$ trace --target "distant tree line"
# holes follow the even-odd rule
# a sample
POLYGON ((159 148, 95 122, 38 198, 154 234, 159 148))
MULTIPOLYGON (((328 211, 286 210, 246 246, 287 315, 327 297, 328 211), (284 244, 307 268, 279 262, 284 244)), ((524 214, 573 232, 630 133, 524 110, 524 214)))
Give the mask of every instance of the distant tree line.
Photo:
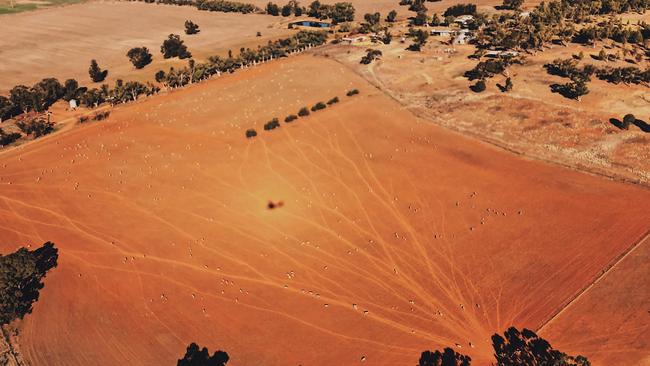
POLYGON ((323 4, 319 1, 315 0, 307 7, 301 7, 297 0, 292 0, 282 7, 273 2, 269 2, 265 9, 267 14, 275 16, 281 15, 286 17, 292 15, 299 16, 306 14, 307 16, 317 18, 322 20, 329 19, 335 24, 346 22, 354 20, 355 8, 350 2, 338 2, 331 5, 327 4, 323 4))
POLYGON ((6 325, 17 319, 21 319, 32 311, 32 305, 39 299, 39 292, 44 286, 42 280, 50 270, 57 266, 58 252, 53 243, 47 242, 41 247, 32 251, 25 248, 20 248, 16 252, 6 255, 0 255, 0 300, 0 326, 6 325))
POLYGON ((260 13, 263 11, 253 4, 222 0, 132 0, 135 1, 143 1, 147 3, 165 4, 183 6, 192 6, 204 11, 223 12, 234 12, 246 14, 251 13, 260 13))
POLYGON ((167 4, 183 6, 193 6, 200 10, 222 12, 237 12, 246 14, 251 13, 264 13, 275 16, 281 15, 286 16, 293 14, 296 16, 300 16, 304 13, 311 17, 322 19, 331 19, 333 23, 340 23, 354 20, 355 9, 350 2, 339 2, 332 5, 319 3, 321 2, 317 0, 313 1, 307 8, 301 7, 296 0, 291 0, 289 3, 282 7, 272 2, 268 2, 264 10, 252 4, 222 0, 132 0, 135 1, 143 1, 149 3, 167 4))

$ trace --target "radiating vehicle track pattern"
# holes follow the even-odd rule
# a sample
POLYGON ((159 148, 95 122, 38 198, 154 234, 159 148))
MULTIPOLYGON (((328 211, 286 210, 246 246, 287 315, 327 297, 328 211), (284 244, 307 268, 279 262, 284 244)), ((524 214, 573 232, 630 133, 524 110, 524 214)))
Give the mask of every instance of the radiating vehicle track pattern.
POLYGON ((21 352, 35 365, 173 364, 190 342, 229 351, 233 365, 357 365, 414 365, 422 350, 451 346, 483 363, 491 357, 490 335, 513 325, 536 328, 648 229, 650 191, 517 157, 418 120, 351 72, 327 59, 300 55, 115 110, 107 121, 88 125, 35 144, 0 153, 0 248, 4 253, 20 245, 54 241, 60 249, 59 267, 48 276, 41 298, 23 324, 21 352), (282 117, 338 94, 342 102, 272 131, 261 131, 262 124, 274 117, 282 117), (244 130, 253 127, 262 133, 246 140, 244 130), (359 97, 343 97, 353 87, 361 90, 359 97), (282 207, 268 209, 268 201, 283 201, 282 207))

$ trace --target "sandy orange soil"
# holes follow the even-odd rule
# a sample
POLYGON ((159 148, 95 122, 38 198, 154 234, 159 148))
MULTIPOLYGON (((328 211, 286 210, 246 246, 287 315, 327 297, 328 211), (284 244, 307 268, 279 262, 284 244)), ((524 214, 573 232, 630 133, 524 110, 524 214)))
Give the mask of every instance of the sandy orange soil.
MULTIPOLYGON (((327 58, 302 55, 253 68, 115 110, 107 121, 82 126, 0 153, 0 249, 4 254, 22 245, 54 241, 60 249, 59 266, 50 273, 34 310, 21 324, 20 351, 34 365, 174 364, 190 342, 229 351, 232 365, 358 365, 415 365, 422 350, 451 346, 471 355, 481 366, 491 358, 490 335, 511 326, 538 328, 648 230, 650 194, 649 190, 518 157, 419 119, 345 67, 327 58), (261 130, 264 122, 337 95, 343 102, 270 132, 261 130), (254 126, 261 135, 251 140, 244 139, 244 130, 254 126), (285 203, 282 208, 267 210, 268 200, 285 203), (360 88, 360 96, 344 97, 346 89, 360 88)), ((581 329, 575 333, 571 350, 588 355, 599 366, 616 354, 621 363, 637 365, 648 344, 633 344, 634 352, 621 354, 604 344, 583 343, 598 335, 581 329)), ((606 298, 624 314, 641 311, 623 295, 606 298)), ((622 323, 621 333, 642 334, 638 324, 622 323)), ((617 270, 616 277, 633 284, 636 273, 617 270)), ((594 291, 586 295, 597 300, 607 295, 594 291)))
POLYGON ((115 79, 150 81, 157 70, 179 65, 187 65, 187 61, 164 60, 160 51, 161 42, 171 33, 180 35, 196 59, 201 60, 216 54, 226 54, 230 48, 236 55, 241 47, 253 47, 294 33, 278 23, 283 18, 254 14, 247 15, 228 13, 206 12, 187 6, 159 5, 125 1, 121 2, 93 2, 4 16, 0 20, 0 65, 0 93, 4 94, 16 84, 30 85, 47 77, 56 77, 63 81, 69 78, 74 78, 84 85, 92 84, 87 73, 91 58, 98 60, 100 67, 109 69, 107 81, 112 84, 115 79), (147 46, 155 58, 153 63, 141 70, 136 70, 125 55, 130 48, 147 46), (184 23, 188 18, 200 25, 201 33, 187 37, 184 33, 184 23), (257 30, 262 33, 262 37, 256 37, 257 30))
POLYGON ((580 350, 605 365, 623 363, 620 358, 631 359, 630 364, 645 366, 650 365, 650 350, 648 311, 650 304, 650 293, 647 288, 650 275, 650 239, 647 239, 632 250, 617 266, 612 269, 610 274, 597 283, 542 330, 542 335, 556 339, 558 345, 569 351, 580 350), (590 336, 583 336, 582 332, 586 332, 590 336))

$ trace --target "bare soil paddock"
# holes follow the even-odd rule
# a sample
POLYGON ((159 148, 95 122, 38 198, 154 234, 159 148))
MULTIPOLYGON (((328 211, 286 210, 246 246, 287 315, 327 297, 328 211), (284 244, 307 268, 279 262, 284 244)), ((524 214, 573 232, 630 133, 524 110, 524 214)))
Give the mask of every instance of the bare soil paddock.
MULTIPOLYGON (((648 229, 650 194, 648 190, 525 159, 449 131, 419 119, 345 67, 326 58, 303 55, 254 68, 115 110, 106 122, 85 125, 0 154, 0 249, 4 254, 22 245, 54 241, 60 249, 59 266, 48 276, 39 301, 22 324, 21 351, 33 365, 172 365, 191 341, 230 352, 232 365, 357 365, 413 365, 423 350, 452 345, 484 365, 491 356, 490 335, 511 325, 536 328, 648 229), (270 132, 261 131, 263 122, 337 95, 342 102, 270 132), (244 138, 245 128, 256 127, 260 135, 251 141, 244 138), (283 208, 267 209, 268 200, 284 202, 283 208), (344 93, 355 86, 362 94, 349 99, 344 93)), ((588 355, 599 366, 615 352, 605 345, 579 343, 600 335, 576 330, 571 350, 588 355)), ((644 330, 615 318, 602 318, 602 323, 633 335, 644 330)), ((616 355, 621 363, 637 365, 644 342, 629 346, 638 351, 616 355)), ((640 311, 624 295, 607 298, 626 314, 640 311)), ((562 347, 567 339, 549 332, 550 341, 562 347)), ((635 273, 620 272, 621 281, 634 281, 635 273)))
POLYGON ((118 78, 129 80, 153 80, 153 75, 157 70, 180 64, 185 65, 187 61, 164 60, 160 52, 161 43, 171 33, 180 34, 195 59, 200 60, 216 54, 225 54, 229 49, 238 54, 240 47, 255 47, 293 32, 278 24, 282 18, 253 14, 248 15, 199 11, 193 7, 160 5, 135 2, 91 2, 1 17, 0 25, 0 93, 5 94, 9 89, 18 84, 30 85, 46 77, 55 77, 63 81, 68 78, 74 78, 84 85, 92 84, 88 75, 88 69, 91 59, 97 59, 101 67, 109 70, 107 82, 111 83, 118 78), (147 46, 154 56, 153 63, 141 70, 136 70, 125 55, 130 48, 147 46), (190 18, 202 28, 199 34, 190 36, 184 35, 184 21, 190 18), (256 37, 257 30, 262 33, 262 37, 256 37))

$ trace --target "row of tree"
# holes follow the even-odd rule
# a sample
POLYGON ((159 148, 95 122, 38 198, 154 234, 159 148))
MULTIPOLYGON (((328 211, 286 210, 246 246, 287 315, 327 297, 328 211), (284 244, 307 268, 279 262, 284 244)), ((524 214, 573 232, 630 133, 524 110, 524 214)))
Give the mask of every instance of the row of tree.
POLYGON ((147 3, 152 3, 185 6, 192 6, 204 11, 225 12, 234 12, 246 14, 251 13, 260 13, 263 11, 253 4, 236 2, 225 0, 132 0, 135 1, 143 1, 147 3))
POLYGON ((228 57, 212 56, 208 58, 207 62, 197 64, 194 60, 190 60, 187 67, 176 69, 171 67, 167 72, 160 70, 155 75, 156 81, 169 88, 176 88, 223 73, 232 72, 239 68, 249 66, 263 61, 286 56, 290 53, 298 51, 308 47, 321 45, 325 43, 327 39, 327 33, 323 31, 301 31, 288 38, 268 42, 266 46, 260 46, 255 50, 247 48, 241 48, 238 56, 234 56, 230 51, 228 57))
MULTIPOLYGON (((324 109, 340 101, 338 97, 332 97, 327 103, 321 102, 317 102, 309 109, 305 107, 300 108, 297 114, 291 114, 285 117, 284 122, 287 123, 291 123, 296 120, 300 117, 305 117, 309 116, 312 112, 316 112, 324 109)), ((281 127, 278 117, 275 117, 263 125, 263 130, 268 131, 281 127)), ((251 128, 245 131, 246 138, 252 138, 257 136, 257 131, 251 128)), ((359 94, 358 89, 352 89, 345 94, 349 97, 359 94)))
POLYGON ((73 79, 68 79, 62 84, 55 78, 46 78, 30 87, 23 85, 16 86, 10 90, 8 97, 0 96, 0 119, 7 119, 22 113, 26 113, 32 111, 39 112, 43 112, 58 100, 63 99, 67 101, 77 98, 85 92, 85 88, 79 88, 78 82, 73 79))
POLYGON ((224 0, 133 0, 136 1, 144 1, 148 3, 169 4, 183 6, 193 6, 200 10, 223 12, 256 13, 266 13, 270 15, 277 16, 281 15, 286 16, 293 14, 299 16, 306 14, 311 17, 322 19, 330 19, 335 24, 354 20, 355 9, 350 2, 339 2, 332 5, 328 4, 323 4, 317 0, 313 1, 308 7, 301 7, 297 0, 292 0, 282 7, 270 1, 263 10, 252 4, 235 2, 224 0))

